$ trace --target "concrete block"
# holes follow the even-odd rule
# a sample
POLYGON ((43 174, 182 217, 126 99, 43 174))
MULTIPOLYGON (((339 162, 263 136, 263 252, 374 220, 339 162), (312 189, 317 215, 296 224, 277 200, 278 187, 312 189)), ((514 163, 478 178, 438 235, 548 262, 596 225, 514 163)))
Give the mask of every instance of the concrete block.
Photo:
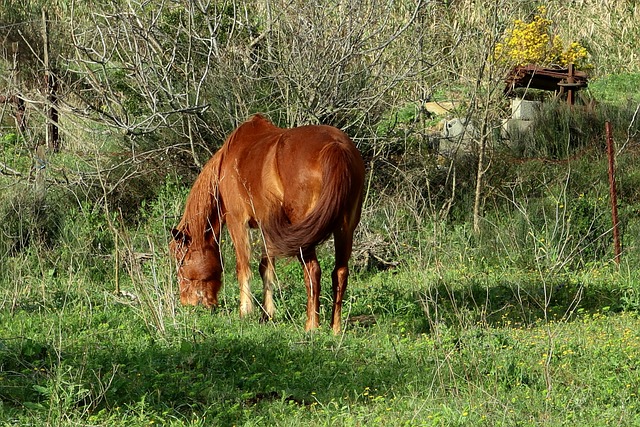
POLYGON ((540 109, 541 105, 541 101, 533 101, 525 100, 518 98, 516 98, 511 101, 512 116, 511 114, 511 119, 528 120, 533 120, 536 114, 540 109))

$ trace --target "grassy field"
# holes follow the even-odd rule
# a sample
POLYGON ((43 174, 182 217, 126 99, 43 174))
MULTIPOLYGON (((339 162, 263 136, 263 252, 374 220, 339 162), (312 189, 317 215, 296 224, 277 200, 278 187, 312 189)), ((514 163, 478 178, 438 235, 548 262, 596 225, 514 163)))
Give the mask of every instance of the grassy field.
MULTIPOLYGON (((124 281, 121 295, 115 295, 109 284, 91 287, 74 277, 31 277, 0 294, 0 421, 5 425, 339 425, 344 426, 377 425, 468 426, 491 425, 637 425, 640 421, 639 389, 640 385, 640 321, 636 309, 640 300, 634 278, 605 266, 554 277, 553 282, 535 272, 498 272, 461 266, 425 269, 412 268, 354 275, 345 310, 351 315, 343 334, 335 337, 327 327, 313 333, 303 332, 303 287, 297 280, 294 264, 284 264, 278 296, 278 321, 261 325, 256 318, 240 320, 236 312, 237 291, 232 277, 227 277, 220 309, 212 314, 206 310, 174 306, 171 284, 160 290, 124 281)), ((323 318, 326 322, 329 300, 325 296, 323 318)))
MULTIPOLYGON (((0 279, 0 425, 67 426, 250 425, 562 426, 640 425, 640 281, 637 214, 640 203, 636 122, 620 114, 624 149, 617 158, 623 252, 619 268, 612 260, 606 160, 599 147, 576 140, 573 157, 567 159, 518 158, 496 151, 487 178, 487 200, 479 234, 473 231, 463 192, 445 220, 432 208, 441 201, 418 191, 428 169, 411 159, 386 187, 373 188, 356 240, 351 281, 346 295, 344 332, 335 337, 326 326, 330 305, 329 273, 333 267, 329 244, 319 252, 323 272, 323 328, 313 333, 303 332, 306 293, 297 262, 279 261, 275 323, 259 324, 258 315, 240 321, 232 245, 224 238, 225 283, 217 312, 179 306, 174 269, 167 255, 168 231, 178 220, 189 186, 171 176, 154 199, 140 205, 137 221, 128 221, 98 204, 67 202, 64 185, 49 186, 44 211, 31 196, 31 183, 6 185, 0 199, 3 222, 0 279)), ((539 133, 530 135, 537 153, 548 153, 553 141, 539 133)), ((563 114, 551 114, 569 127, 600 120, 589 115, 570 123, 563 114)), ((254 277, 254 293, 259 294, 259 280, 254 277)))
MULTIPOLYGON (((330 305, 330 242, 319 251, 323 272, 323 328, 311 334, 303 331, 306 296, 298 263, 289 260, 277 263, 276 322, 261 325, 257 315, 241 321, 238 315, 238 294, 231 243, 224 238, 225 282, 217 312, 179 306, 174 269, 167 255, 168 231, 178 219, 189 186, 171 177, 154 200, 142 205, 137 222, 130 223, 99 205, 65 203, 62 187, 50 186, 45 213, 34 209, 28 184, 6 186, 0 205, 4 221, 0 278, 0 425, 67 426, 250 425, 559 426, 640 425, 640 299, 637 214, 639 205, 636 130, 618 126, 629 136, 617 161, 623 244, 622 262, 618 268, 612 260, 606 160, 598 147, 583 148, 570 160, 512 159, 497 153, 487 178, 489 191, 480 234, 473 232, 467 211, 453 207, 447 220, 440 219, 417 191, 425 169, 410 170, 367 205, 356 241, 353 272, 346 296, 344 333, 334 336, 326 326, 330 305), (367 260, 366 253, 383 254, 390 263, 367 260)), ((544 135, 532 136, 534 142, 544 144, 544 135)), ((254 293, 259 294, 259 280, 254 278, 254 293)))

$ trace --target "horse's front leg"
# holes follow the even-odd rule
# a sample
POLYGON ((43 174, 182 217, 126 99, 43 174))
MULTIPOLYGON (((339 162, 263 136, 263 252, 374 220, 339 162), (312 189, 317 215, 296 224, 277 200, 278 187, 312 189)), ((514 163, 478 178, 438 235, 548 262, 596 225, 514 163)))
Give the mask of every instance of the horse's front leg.
POLYGON ((275 307, 273 299, 273 285, 275 281, 274 257, 267 256, 266 250, 262 257, 259 268, 260 273, 263 283, 263 300, 262 321, 267 321, 272 320, 275 312, 275 307))
POLYGON ((240 317, 244 317, 253 311, 253 304, 250 286, 251 275, 250 266, 250 257, 251 249, 249 239, 249 229, 247 223, 240 223, 232 221, 227 221, 227 227, 235 248, 236 258, 236 272, 240 290, 240 317))
POLYGON ((321 270, 314 248, 298 256, 299 259, 302 265, 307 293, 307 318, 305 326, 305 330, 308 331, 318 328, 319 324, 320 294, 321 286, 320 288, 321 270))

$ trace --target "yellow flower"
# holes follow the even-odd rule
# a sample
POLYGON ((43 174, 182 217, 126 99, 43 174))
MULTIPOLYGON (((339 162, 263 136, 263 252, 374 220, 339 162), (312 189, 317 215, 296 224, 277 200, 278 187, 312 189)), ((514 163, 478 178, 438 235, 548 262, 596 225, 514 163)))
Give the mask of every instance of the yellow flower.
POLYGON ((545 6, 540 6, 532 21, 527 23, 519 19, 514 20, 511 28, 506 29, 502 41, 496 44, 494 51, 494 59, 512 65, 524 65, 530 63, 543 66, 556 65, 566 66, 571 63, 583 68, 588 67, 588 51, 577 42, 573 42, 565 49, 565 43, 559 35, 551 36, 550 31, 553 21, 546 18, 547 10, 545 6))

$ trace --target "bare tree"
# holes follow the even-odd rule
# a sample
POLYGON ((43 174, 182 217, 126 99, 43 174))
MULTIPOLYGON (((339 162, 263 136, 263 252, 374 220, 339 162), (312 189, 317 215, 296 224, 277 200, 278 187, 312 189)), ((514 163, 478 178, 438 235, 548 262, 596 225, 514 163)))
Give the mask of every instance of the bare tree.
POLYGON ((392 56, 407 46, 417 46, 416 40, 408 40, 409 31, 415 24, 426 3, 419 1, 411 5, 375 0, 359 2, 318 2, 266 0, 264 4, 269 34, 265 41, 265 59, 270 71, 264 76, 275 83, 274 91, 283 98, 282 113, 287 124, 315 122, 330 123, 346 129, 358 129, 372 115, 377 118, 386 110, 401 87, 406 87, 420 72, 419 58, 414 51, 398 60, 392 56))

